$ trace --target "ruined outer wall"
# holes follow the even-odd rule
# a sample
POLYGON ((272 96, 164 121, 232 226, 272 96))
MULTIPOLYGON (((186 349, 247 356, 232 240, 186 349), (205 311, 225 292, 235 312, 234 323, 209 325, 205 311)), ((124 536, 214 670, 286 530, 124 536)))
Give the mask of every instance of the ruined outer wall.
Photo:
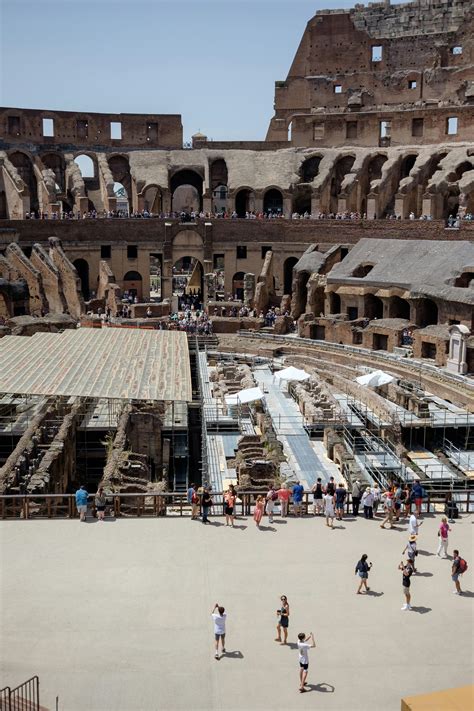
MULTIPOLYGON (((0 108, 0 134, 10 144, 38 144, 46 147, 64 147, 70 145, 99 151, 101 147, 130 148, 146 147, 165 148, 182 148, 183 134, 181 115, 177 114, 105 114, 89 112, 74 112, 34 109, 0 108), (54 136, 43 136, 43 119, 54 119, 54 136), (111 138, 111 122, 121 123, 122 139, 111 138)), ((4 141, 0 140, 0 149, 4 141)))

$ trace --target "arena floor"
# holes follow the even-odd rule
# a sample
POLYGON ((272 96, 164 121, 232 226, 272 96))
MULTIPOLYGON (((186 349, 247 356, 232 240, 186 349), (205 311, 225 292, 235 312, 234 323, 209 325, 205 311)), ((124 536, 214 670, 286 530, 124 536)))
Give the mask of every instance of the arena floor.
POLYGON ((402 612, 401 574, 397 569, 407 537, 405 525, 383 532, 375 522, 349 519, 332 532, 320 519, 278 521, 258 532, 252 520, 238 520, 236 530, 225 527, 219 517, 210 527, 188 519, 124 520, 100 522, 58 521, 0 522, 1 584, 0 684, 14 686, 37 673, 40 678, 42 705, 54 710, 57 695, 61 711, 195 710, 294 709, 317 708, 321 711, 399 711, 402 696, 472 683, 474 572, 472 516, 454 523, 449 548, 458 547, 470 566, 461 584, 469 593, 461 597, 452 594, 450 562, 434 556, 438 519, 428 518, 421 529, 418 562, 420 573, 412 579, 413 612, 402 612), (298 655, 294 644, 299 631, 315 632, 317 648, 310 651, 309 693, 298 694, 298 655), (217 662, 213 656, 213 630, 209 612, 217 601, 228 610, 227 655, 217 662), (294 647, 281 647, 274 641, 277 605, 281 594, 287 594, 291 610, 289 639, 294 647), (369 579, 372 595, 356 595, 355 563, 364 551, 374 565, 369 579))

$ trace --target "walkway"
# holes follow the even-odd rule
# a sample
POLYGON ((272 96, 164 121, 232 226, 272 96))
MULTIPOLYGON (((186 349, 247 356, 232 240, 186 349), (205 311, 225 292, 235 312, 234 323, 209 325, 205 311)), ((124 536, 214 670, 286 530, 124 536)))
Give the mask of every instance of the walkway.
POLYGON ((258 384, 265 393, 265 400, 278 438, 282 443, 294 478, 299 479, 306 488, 310 489, 315 483, 317 478, 321 477, 324 482, 328 482, 330 476, 337 476, 340 470, 333 464, 334 470, 329 465, 328 460, 323 462, 322 458, 313 447, 304 426, 304 420, 295 401, 286 391, 286 385, 275 380, 268 366, 254 369, 254 376, 258 384))

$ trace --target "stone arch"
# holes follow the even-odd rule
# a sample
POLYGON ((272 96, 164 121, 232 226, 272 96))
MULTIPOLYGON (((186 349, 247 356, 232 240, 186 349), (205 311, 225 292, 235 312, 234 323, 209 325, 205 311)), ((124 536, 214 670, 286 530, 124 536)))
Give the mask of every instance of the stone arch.
POLYGON ((142 275, 137 271, 132 270, 124 274, 123 280, 123 292, 128 291, 129 294, 134 297, 136 296, 140 302, 143 296, 142 275))
POLYGON ((421 328, 425 327, 429 325, 438 325, 438 308, 437 304, 433 300, 428 298, 424 298, 419 300, 418 307, 418 314, 417 323, 421 328))
POLYGON ((339 294, 335 292, 329 292, 328 297, 329 314, 341 314, 341 299, 339 294))
POLYGON ((288 257, 285 261, 283 267, 284 295, 291 295, 292 291, 293 275, 293 269, 299 260, 295 257, 288 257))
POLYGON ((163 189, 157 184, 152 183, 145 186, 141 193, 141 197, 143 198, 143 209, 156 215, 162 212, 163 208, 163 189))
POLYGON ((201 174, 194 169, 182 169, 175 172, 170 179, 170 188, 172 196, 172 210, 176 212, 188 212, 193 210, 202 210, 203 198, 203 178, 201 174))
POLYGON ((410 320, 410 305, 408 301, 397 296, 394 296, 389 298, 389 305, 388 314, 390 318, 400 318, 410 320))
POLYGON ((232 293, 238 300, 243 300, 244 296, 244 284, 245 272, 240 271, 234 274, 232 280, 232 293))
POLYGON ((355 156, 350 154, 349 155, 345 155, 338 158, 333 167, 330 189, 330 211, 334 213, 338 213, 338 199, 341 192, 341 186, 344 179, 347 174, 350 173, 355 161, 355 156))
POLYGON ((203 245, 203 238, 195 229, 184 229, 177 232, 173 239, 173 250, 185 250, 192 251, 196 249, 202 249, 203 245))
POLYGON ((246 214, 254 211, 254 205, 255 195, 253 189, 249 187, 242 187, 237 190, 235 197, 235 211, 239 218, 244 218, 246 214))
POLYGON ((44 167, 53 171, 55 175, 55 179, 57 191, 65 194, 66 190, 65 169, 65 160, 63 154, 59 153, 54 153, 50 153, 42 154, 40 157, 44 167))
POLYGON ((263 210, 265 214, 283 214, 283 196, 282 191, 278 188, 274 187, 269 187, 265 191, 263 199, 263 210))
POLYGON ((317 154, 307 158, 302 162, 298 171, 301 178, 301 182, 306 183, 311 183, 318 174, 320 165, 322 159, 322 155, 317 154))
POLYGON ((228 171, 226 161, 222 158, 218 158, 210 161, 210 186, 212 192, 219 186, 221 185, 228 186, 228 171))
POLYGON ((450 185, 450 186, 444 196, 444 202, 443 213, 446 218, 451 216, 456 217, 459 212, 459 201, 460 191, 458 185, 450 185))
POLYGON ((172 290, 173 295, 178 297, 179 308, 181 308, 183 300, 190 296, 197 296, 201 301, 204 284, 204 271, 202 261, 198 258, 189 254, 186 254, 175 261, 173 267, 172 290))
POLYGON ((89 300, 90 296, 89 277, 89 264, 84 258, 79 258, 74 260, 73 264, 78 274, 81 284, 81 288, 83 296, 85 301, 89 300))
MULTIPOLYGON (((130 167, 128 158, 119 154, 108 157, 108 164, 115 184, 122 185, 126 193, 126 197, 129 204, 131 203, 132 193, 132 179, 130 171, 130 167)), ((117 192, 114 185, 114 192, 117 197, 117 192)))
POLYGON ((374 265, 369 263, 362 263, 356 267, 353 271, 351 275, 352 277, 361 278, 365 278, 373 269, 374 265))
POLYGON ((383 319, 383 300, 373 294, 366 294, 364 298, 364 317, 371 319, 383 319))
POLYGON ((82 178, 85 180, 89 180, 96 179, 98 175, 97 162, 96 156, 93 154, 81 152, 74 157, 74 161, 78 166, 81 172, 82 178))
POLYGON ((29 208, 31 212, 39 213, 39 205, 37 184, 37 180, 34 171, 33 163, 31 157, 26 153, 22 151, 14 151, 8 154, 8 158, 17 170, 21 178, 27 187, 30 199, 30 204, 29 208))
POLYGON ((297 213, 301 215, 305 213, 311 214, 311 200, 312 196, 311 189, 309 185, 300 185, 295 188, 293 195, 292 208, 293 213, 297 213))

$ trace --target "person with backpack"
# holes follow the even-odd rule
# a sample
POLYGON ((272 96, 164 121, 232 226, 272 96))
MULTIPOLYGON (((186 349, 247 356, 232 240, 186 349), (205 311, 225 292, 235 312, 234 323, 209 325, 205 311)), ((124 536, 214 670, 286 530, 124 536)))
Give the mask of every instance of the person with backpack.
POLYGON ((211 496, 209 491, 205 486, 202 496, 201 505, 202 503, 202 523, 206 524, 210 523, 208 516, 210 512, 211 508, 213 504, 211 496))
POLYGON ((409 540, 405 548, 402 552, 402 555, 407 554, 408 559, 412 565, 414 574, 417 572, 415 565, 415 561, 418 554, 416 543, 417 535, 410 535, 409 540))
POLYGON ((405 597, 406 602, 401 609, 403 611, 412 610, 411 604, 411 582, 410 578, 414 571, 411 561, 407 560, 405 564, 402 562, 399 564, 399 568, 402 572, 402 584, 403 590, 405 597))
POLYGON ((464 559, 460 557, 459 551, 456 548, 453 552, 453 556, 452 569, 451 574, 452 580, 455 584, 455 589, 453 592, 454 594, 461 595, 463 591, 461 589, 459 578, 466 571, 468 567, 467 563, 464 559))
POLYGON ((323 510, 323 496, 322 479, 318 476, 316 483, 312 488, 313 498, 313 515, 319 515, 323 510))
POLYGON ((335 491, 335 497, 336 519, 342 521, 344 513, 344 505, 347 493, 342 482, 338 484, 338 485, 335 491))
POLYGON ((363 554, 360 559, 356 565, 355 572, 359 576, 360 580, 359 586, 355 594, 362 594, 361 590, 364 586, 367 593, 370 589, 367 585, 368 576, 369 572, 372 567, 372 563, 367 563, 368 554, 363 554))

